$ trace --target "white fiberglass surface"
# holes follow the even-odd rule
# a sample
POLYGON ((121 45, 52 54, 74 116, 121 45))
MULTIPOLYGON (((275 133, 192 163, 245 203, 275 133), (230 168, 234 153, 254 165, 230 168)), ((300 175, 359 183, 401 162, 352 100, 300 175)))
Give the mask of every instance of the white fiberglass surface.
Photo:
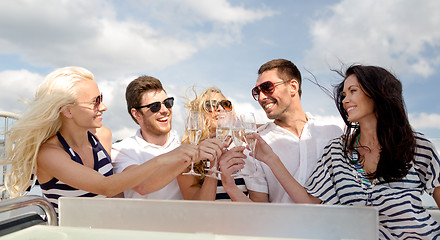
POLYGON ((59 221, 60 226, 74 227, 118 229, 186 233, 208 233, 225 235, 311 239, 377 239, 378 218, 376 208, 367 207, 329 206, 320 205, 259 203, 237 203, 194 201, 185 201, 181 200, 175 201, 132 199, 103 199, 81 198, 60 198, 59 221))

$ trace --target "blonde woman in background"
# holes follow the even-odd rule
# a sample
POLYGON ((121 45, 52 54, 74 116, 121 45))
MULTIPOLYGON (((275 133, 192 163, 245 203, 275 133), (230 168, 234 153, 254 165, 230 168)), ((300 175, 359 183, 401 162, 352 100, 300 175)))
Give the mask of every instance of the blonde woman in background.
MULTIPOLYGON (((184 199, 189 200, 226 200, 230 199, 229 195, 224 191, 221 180, 206 176, 211 174, 211 172, 204 171, 215 162, 213 161, 208 165, 208 161, 201 161, 194 165, 194 170, 202 176, 188 175, 182 175, 178 176, 178 182, 184 199)), ((218 117, 220 110, 233 111, 232 104, 222 93, 218 88, 211 87, 203 91, 198 97, 194 86, 192 89, 196 95, 194 100, 188 102, 184 107, 189 111, 197 111, 202 113, 204 121, 200 142, 206 139, 209 141, 215 141, 221 144, 215 137, 216 127, 218 117)), ((220 170, 226 174, 234 173, 243 168, 244 163, 243 158, 247 158, 243 153, 244 147, 235 147, 228 150, 225 149, 218 157, 219 161, 223 163, 220 170)), ((240 190, 247 194, 247 190, 243 178, 237 178, 235 181, 240 190)), ((182 143, 189 143, 188 132, 183 137, 182 143)))
POLYGON ((197 159, 198 153, 197 147, 185 144, 168 153, 157 157, 153 160, 120 174, 114 174, 109 153, 111 146, 111 131, 102 125, 102 113, 108 109, 103 103, 103 99, 92 73, 82 67, 64 67, 56 70, 49 74, 38 88, 34 99, 27 110, 14 125, 9 132, 9 137, 6 146, 6 159, 1 163, 12 165, 7 175, 6 182, 6 188, 12 197, 17 197, 22 195, 31 182, 33 174, 37 176, 44 194, 57 210, 58 198, 63 196, 78 197, 112 197, 139 184, 150 176, 167 161, 162 160, 178 161, 185 166, 189 166, 190 162, 197 159))

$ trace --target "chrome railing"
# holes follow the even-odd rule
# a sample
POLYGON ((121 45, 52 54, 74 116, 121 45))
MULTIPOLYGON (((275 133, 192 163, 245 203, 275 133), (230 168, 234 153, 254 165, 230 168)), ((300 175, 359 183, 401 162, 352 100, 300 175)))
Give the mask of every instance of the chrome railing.
POLYGON ((58 226, 58 221, 56 213, 54 208, 50 202, 49 202, 44 198, 40 196, 23 196, 17 198, 9 199, 0 201, 0 213, 14 210, 29 206, 37 206, 41 208, 44 212, 47 217, 47 221, 48 225, 58 226))
MULTIPOLYGON (((4 158, 5 156, 5 145, 7 138, 7 132, 13 122, 14 121, 18 119, 19 115, 11 112, 0 111, 0 119, 3 118, 4 122, 0 127, 0 158, 4 158)), ((1 170, 0 171, 0 187, 4 186, 6 173, 7 173, 8 167, 4 165, 0 165, 1 170)), ((6 191, 2 191, 1 195, 1 199, 4 199, 8 197, 6 191)))

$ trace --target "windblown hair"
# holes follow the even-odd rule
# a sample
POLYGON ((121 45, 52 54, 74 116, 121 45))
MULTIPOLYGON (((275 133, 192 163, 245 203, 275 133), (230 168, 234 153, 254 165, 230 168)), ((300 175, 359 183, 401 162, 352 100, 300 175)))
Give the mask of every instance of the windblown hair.
POLYGON ((298 93, 301 98, 302 91, 301 84, 302 86, 302 81, 301 74, 296 65, 291 62, 291 61, 284 59, 275 59, 268 62, 267 62, 260 67, 258 71, 258 75, 261 75, 263 72, 274 69, 277 69, 277 74, 279 78, 285 81, 293 79, 297 80, 299 86, 298 93))
MULTIPOLYGON (((143 94, 149 91, 163 91, 166 93, 160 81, 153 77, 144 75, 137 78, 131 82, 127 87, 125 97, 126 95, 127 109, 129 114, 136 123, 139 124, 132 114, 130 109, 141 106, 143 94)), ((142 111, 139 111, 141 115, 142 111)))
POLYGON ((67 67, 58 69, 48 75, 38 88, 35 95, 35 99, 30 103, 27 109, 14 124, 7 134, 8 136, 6 144, 6 157, 1 164, 3 165, 12 164, 6 176, 5 186, 11 197, 17 197, 22 195, 32 182, 36 172, 37 165, 36 161, 41 145, 56 134, 62 126, 62 122, 60 113, 66 106, 74 104, 77 97, 77 90, 75 84, 81 81, 94 81, 94 77, 92 73, 85 69, 80 67, 67 67))
POLYGON ((343 90, 345 79, 353 74, 356 76, 363 92, 374 101, 374 107, 377 119, 377 135, 379 143, 381 147, 380 158, 375 172, 369 174, 369 178, 381 178, 388 182, 395 180, 401 179, 406 176, 413 163, 414 159, 416 143, 414 133, 411 127, 408 119, 404 102, 402 95, 402 84, 395 76, 383 68, 375 66, 352 65, 346 70, 345 74, 338 72, 344 79, 344 81, 335 87, 335 99, 337 107, 347 127, 344 134, 345 144, 343 149, 346 158, 354 149, 356 140, 360 133, 359 123, 348 122, 348 115, 343 106, 343 90))
MULTIPOLYGON (((215 87, 211 87, 205 90, 198 96, 196 91, 196 87, 193 85, 192 90, 196 97, 191 101, 188 97, 188 102, 183 106, 189 111, 197 111, 203 115, 203 120, 204 122, 201 136, 199 142, 201 142, 206 139, 209 138, 212 133, 214 133, 209 130, 214 126, 211 126, 212 121, 212 117, 213 117, 211 113, 206 111, 204 107, 205 100, 211 100, 213 95, 218 94, 222 95, 226 99, 227 99, 223 94, 220 89, 215 87)), ((205 177, 205 173, 204 169, 206 168, 203 161, 199 161, 198 163, 194 165, 194 170, 198 173, 202 175, 199 183, 202 184, 205 177)), ((182 143, 190 143, 189 138, 188 132, 186 130, 182 139, 182 143)))

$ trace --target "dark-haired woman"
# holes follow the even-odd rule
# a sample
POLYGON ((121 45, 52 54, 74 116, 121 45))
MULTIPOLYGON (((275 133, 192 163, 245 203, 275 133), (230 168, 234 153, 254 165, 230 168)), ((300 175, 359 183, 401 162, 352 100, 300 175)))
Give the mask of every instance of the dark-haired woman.
POLYGON ((335 89, 335 96, 337 107, 347 126, 344 135, 331 141, 326 147, 320 160, 304 188, 290 175, 268 145, 258 136, 256 158, 268 164, 291 198, 298 203, 318 203, 377 207, 379 214, 379 239, 440 239, 440 226, 422 206, 421 196, 424 191, 432 196, 440 207, 440 163, 438 155, 431 142, 421 134, 413 132, 408 120, 402 95, 402 86, 399 80, 382 67, 356 65, 348 68, 344 74, 344 80, 335 89))

